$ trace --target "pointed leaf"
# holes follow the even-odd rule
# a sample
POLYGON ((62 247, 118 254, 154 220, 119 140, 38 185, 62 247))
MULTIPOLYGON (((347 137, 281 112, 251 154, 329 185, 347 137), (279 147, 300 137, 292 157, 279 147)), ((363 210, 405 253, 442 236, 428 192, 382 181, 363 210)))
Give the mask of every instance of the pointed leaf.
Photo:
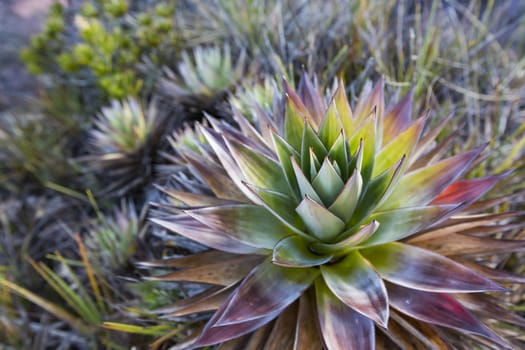
POLYGON ((394 106, 390 110, 386 112, 384 119, 384 126, 383 145, 388 143, 395 138, 410 126, 414 91, 412 88, 409 93, 408 93, 394 106))
POLYGON ((295 158, 291 157, 291 161, 295 177, 297 180, 298 187, 300 192, 301 198, 303 198, 307 195, 320 204, 323 202, 310 182, 304 174, 302 170, 297 162, 295 158))
POLYGON ((469 180, 457 181, 447 187, 433 200, 431 204, 450 204, 467 202, 470 203, 475 201, 481 197, 486 193, 500 180, 509 173, 505 173, 500 175, 469 180))
POLYGON ((348 152, 348 141, 342 131, 340 131, 337 138, 334 142, 329 150, 327 157, 332 160, 336 162, 338 166, 341 171, 341 176, 343 179, 347 179, 349 175, 348 172, 348 165, 350 160, 350 156, 348 152))
POLYGON ((332 101, 327 111, 320 128, 319 135, 321 140, 327 149, 331 148, 334 143, 340 134, 342 129, 342 125, 337 112, 336 106, 334 101, 332 101))
POLYGON ((324 265, 320 267, 323 278, 330 289, 341 301, 354 310, 359 312, 383 327, 387 325, 389 313, 388 300, 384 283, 373 267, 356 252, 352 252, 342 260, 334 264, 324 265))
POLYGON ((376 153, 376 129, 377 117, 374 113, 362 123, 358 129, 349 139, 349 144, 350 150, 360 150, 359 157, 361 157, 361 164, 351 166, 360 169, 363 180, 366 184, 370 180, 373 171, 374 161, 376 153))
POLYGON ((226 287, 214 287, 210 288, 204 292, 190 298, 180 300, 173 304, 151 311, 151 313, 162 315, 162 318, 173 318, 203 312, 217 310, 222 305, 232 291, 232 286, 228 286, 226 287))
POLYGON ((488 279, 452 260, 427 250, 401 243, 388 243, 381 246, 360 250, 364 257, 370 262, 383 278, 395 284, 414 289, 450 293, 497 291, 504 291, 505 289, 488 279))
POLYGON ((236 259, 231 259, 224 262, 220 261, 212 264, 180 270, 170 273, 164 275, 144 277, 145 280, 156 281, 167 281, 182 282, 180 281, 227 286, 239 281, 265 258, 255 255, 251 256, 247 256, 241 256, 236 259))
POLYGON ((305 126, 305 120, 309 114, 306 108, 286 81, 284 81, 283 84, 287 100, 286 111, 286 115, 284 124, 285 140, 297 150, 301 150, 302 138, 305 126))
POLYGON ((406 130, 393 139, 385 146, 381 150, 376 156, 374 166, 372 177, 373 178, 380 174, 400 160, 403 155, 410 156, 421 134, 427 119, 426 117, 421 117, 406 130))
POLYGON ((346 237, 346 238, 333 244, 318 242, 312 242, 312 248, 316 251, 327 253, 339 253, 352 250, 357 246, 372 236, 379 226, 379 223, 376 221, 372 221, 372 222, 359 228, 357 232, 346 232, 341 234, 341 237, 346 237))
POLYGON ((355 132, 354 117, 345 92, 344 84, 342 80, 340 80, 337 88, 334 95, 333 99, 337 109, 337 111, 345 133, 348 138, 355 132))
POLYGON ((288 193, 290 189, 286 180, 284 172, 279 163, 233 140, 228 140, 227 144, 233 155, 233 157, 241 170, 244 177, 248 182, 256 186, 284 193, 288 193))
POLYGON ((264 317, 275 312, 281 311, 297 299, 312 283, 319 273, 315 268, 300 268, 300 269, 281 267, 274 264, 267 260, 256 268, 246 277, 238 288, 228 306, 216 324, 217 325, 237 324, 264 317))
MULTIPOLYGON (((297 180, 295 176, 293 167, 291 159, 300 159, 299 153, 290 145, 276 133, 272 132, 271 134, 274 145, 274 149, 276 150, 277 154, 291 191, 291 193, 298 194, 298 189, 297 180)), ((295 199, 300 200, 301 196, 295 199)))
POLYGON ((303 200, 296 209, 296 211, 302 219, 308 229, 314 236, 323 241, 329 241, 337 236, 345 226, 344 222, 324 207, 306 195, 303 200))
POLYGON ((189 215, 195 219, 212 228, 225 233, 229 236, 251 246, 261 248, 272 249, 277 242, 290 234, 291 230, 262 206, 243 204, 237 205, 227 205, 184 211, 189 215))
POLYGON ((422 168, 406 174, 401 180, 387 202, 382 205, 380 209, 383 210, 392 209, 398 207, 404 207, 420 205, 426 205, 439 195, 443 190, 469 169, 471 163, 481 152, 483 148, 478 148, 454 157, 448 158, 435 164, 422 168))
POLYGON ((258 202, 289 228, 294 232, 300 235, 307 235, 303 232, 305 227, 305 226, 300 216, 297 214, 293 205, 294 203, 292 199, 278 192, 262 189, 245 183, 246 188, 258 199, 258 202))
POLYGON ((351 219, 360 197, 363 184, 363 181, 361 175, 357 169, 355 169, 353 174, 347 182, 335 200, 328 209, 335 214, 340 218, 346 223, 351 219))
POLYGON ((294 303, 286 308, 275 321, 271 332, 268 336, 263 350, 283 349, 284 350, 293 348, 294 338, 294 327, 297 321, 297 303, 294 303))
POLYGON ((249 320, 245 322, 229 325, 216 325, 217 321, 223 314, 229 302, 234 295, 234 293, 212 317, 205 327, 197 341, 194 344, 192 348, 209 346, 236 338, 254 331, 270 322, 278 316, 281 310, 276 311, 259 318, 249 320))
POLYGON ((446 294, 420 291, 389 284, 387 287, 390 300, 390 305, 394 308, 407 315, 418 320, 429 323, 451 328, 485 337, 505 347, 512 348, 499 337, 490 330, 490 329, 480 322, 458 302, 452 297, 446 294))
MULTIPOLYGON (((257 201, 257 197, 254 194, 247 190, 243 184, 243 179, 241 175, 241 171, 239 167, 232 157, 229 149, 221 135, 211 129, 205 128, 201 128, 201 132, 209 143, 223 167, 230 178, 246 197, 253 201, 257 201)), ((211 173, 207 175, 209 176, 215 173, 211 173)))
POLYGON ((331 205, 344 187, 344 183, 334 167, 331 163, 329 158, 326 156, 318 173, 312 182, 314 188, 321 198, 325 204, 327 206, 331 205))
POLYGON ((452 205, 443 205, 439 206, 431 206, 407 208, 375 213, 370 216, 370 219, 379 222, 380 226, 370 238, 361 244, 363 247, 397 241, 408 237, 429 226, 442 220, 452 213, 456 206, 452 205))
POLYGON ((186 215, 180 215, 169 218, 169 220, 159 219, 149 219, 154 223, 165 228, 170 231, 175 232, 192 240, 212 248, 228 252, 239 254, 251 254, 261 252, 261 249, 247 245, 221 232, 214 230, 198 221, 186 215))
POLYGON ((307 124, 304 130, 302 138, 301 155, 301 169, 309 169, 311 165, 310 160, 310 150, 313 150, 316 159, 324 159, 328 152, 326 148, 312 128, 310 124, 307 124))
POLYGON ((293 235, 285 238, 278 242, 273 251, 272 262, 277 265, 288 267, 309 267, 321 265, 331 260, 334 255, 327 255, 323 254, 319 255, 312 252, 309 248, 309 242, 305 241, 305 239, 299 236, 293 235))
POLYGON ((342 302, 335 296, 321 279, 318 279, 315 284, 316 289, 317 309, 320 331, 326 348, 332 350, 375 350, 375 327, 372 320, 355 311, 342 302))
POLYGON ((317 128, 320 125, 326 109, 325 103, 323 98, 314 84, 304 71, 303 73, 297 90, 298 94, 307 109, 312 120, 317 128))
POLYGON ((293 350, 317 350, 322 348, 322 345, 316 321, 315 312, 315 305, 313 304, 309 293, 301 296, 299 300, 299 307, 295 332, 295 338, 293 350))

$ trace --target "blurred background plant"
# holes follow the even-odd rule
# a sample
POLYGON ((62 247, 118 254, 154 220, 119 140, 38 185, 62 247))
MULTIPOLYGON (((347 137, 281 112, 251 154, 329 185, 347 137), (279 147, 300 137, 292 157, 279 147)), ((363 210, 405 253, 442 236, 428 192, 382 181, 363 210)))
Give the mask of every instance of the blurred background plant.
MULTIPOLYGON (((330 86, 336 77, 343 77, 352 105, 362 90, 366 92, 381 75, 385 78, 387 100, 393 100, 413 89, 413 114, 433 113, 433 123, 448 122, 435 141, 445 153, 457 153, 487 142, 485 157, 467 177, 475 178, 514 169, 487 197, 495 211, 524 210, 523 181, 525 174, 525 3, 518 0, 434 0, 429 2, 416 0, 266 0, 262 1, 226 0, 72 0, 53 3, 43 27, 19 53, 28 70, 39 78, 35 96, 7 111, 0 110, 0 192, 2 227, 0 235, 0 322, 7 332, 0 342, 19 349, 112 347, 117 344, 126 349, 160 336, 155 348, 170 347, 203 319, 181 319, 181 325, 154 318, 151 312, 196 292, 155 281, 144 281, 144 271, 136 268, 133 262, 187 254, 203 248, 182 238, 169 245, 162 239, 164 233, 143 223, 148 202, 153 211, 181 203, 164 202, 172 183, 190 183, 184 190, 207 194, 195 171, 197 157, 181 156, 180 149, 191 149, 185 154, 204 154, 210 149, 193 122, 210 113, 210 123, 222 118, 238 127, 239 115, 232 115, 233 108, 255 125, 264 126, 263 115, 282 107, 275 98, 285 78, 291 86, 303 73, 316 78, 321 86, 330 86), (72 308, 73 295, 79 296, 83 310, 72 308), (88 266, 82 258, 81 249, 85 249, 88 266), (95 274, 95 284, 89 279, 90 270, 95 274)), ((525 258, 523 252, 510 252, 504 258, 484 257, 489 263, 506 272, 524 274, 525 258)), ((525 316, 525 287, 515 286, 507 301, 525 316)), ((513 239, 524 239, 522 232, 513 239)))

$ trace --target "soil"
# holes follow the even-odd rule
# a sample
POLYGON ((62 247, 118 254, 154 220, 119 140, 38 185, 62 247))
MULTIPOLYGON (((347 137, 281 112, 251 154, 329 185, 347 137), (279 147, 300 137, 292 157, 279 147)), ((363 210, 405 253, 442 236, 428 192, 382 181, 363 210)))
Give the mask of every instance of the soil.
POLYGON ((38 84, 36 79, 27 72, 23 64, 19 59, 19 52, 21 48, 27 45, 32 35, 40 30, 46 17, 49 6, 54 0, 0 0, 0 111, 16 108, 28 102, 29 99, 36 94, 38 84))

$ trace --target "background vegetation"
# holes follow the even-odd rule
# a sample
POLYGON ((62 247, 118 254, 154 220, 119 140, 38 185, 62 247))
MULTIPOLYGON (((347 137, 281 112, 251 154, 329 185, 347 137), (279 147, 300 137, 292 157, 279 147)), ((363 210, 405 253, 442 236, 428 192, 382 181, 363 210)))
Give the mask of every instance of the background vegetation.
MULTIPOLYGON (((317 0, 106 0, 85 0, 53 5, 43 29, 20 52, 20 58, 39 81, 39 96, 29 104, 5 107, 0 113, 0 347, 19 349, 128 349, 132 347, 162 349, 177 343, 198 320, 160 318, 152 311, 174 302, 191 292, 172 284, 144 280, 147 273, 135 263, 200 249, 185 240, 166 246, 161 232, 146 222, 147 212, 156 210, 168 200, 159 188, 179 176, 193 176, 175 156, 181 147, 198 150, 199 135, 190 127, 206 114, 232 121, 232 104, 249 116, 257 108, 270 109, 275 88, 280 86, 283 76, 292 84, 305 72, 327 87, 338 77, 343 78, 352 101, 375 80, 384 76, 388 100, 414 89, 414 116, 430 110, 436 124, 454 112, 442 135, 454 134, 454 139, 438 135, 436 141, 449 145, 450 152, 458 152, 487 142, 486 158, 469 176, 478 177, 514 169, 486 198, 495 202, 493 211, 524 210, 525 90, 525 6, 521 1, 317 0)), ((525 275, 525 254, 518 250, 495 262, 500 270, 525 275)), ((508 305, 525 315, 525 286, 514 286, 508 305)), ((513 230, 510 237, 525 239, 524 230, 513 230)))

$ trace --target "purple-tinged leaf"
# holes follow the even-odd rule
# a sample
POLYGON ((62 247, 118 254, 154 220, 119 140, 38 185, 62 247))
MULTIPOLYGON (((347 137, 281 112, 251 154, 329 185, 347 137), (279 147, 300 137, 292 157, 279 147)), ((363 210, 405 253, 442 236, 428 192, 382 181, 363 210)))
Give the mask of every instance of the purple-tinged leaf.
POLYGON ((316 254, 311 251, 309 247, 310 243, 300 236, 295 235, 289 236, 283 239, 276 244, 273 250, 272 262, 277 265, 287 267, 311 267, 323 264, 331 260, 334 255, 328 254, 316 254))
POLYGON ((306 196, 296 209, 296 211, 303 220, 310 233, 320 240, 326 242, 328 242, 337 236, 345 226, 344 222, 323 206, 307 196, 306 196))
MULTIPOLYGON (((222 199, 217 197, 183 191, 180 191, 173 189, 160 186, 155 186, 158 190, 166 194, 171 198, 182 203, 187 206, 197 207, 202 206, 220 205, 231 204, 233 201, 222 199)), ((244 198, 243 192, 238 192, 238 198, 244 198)), ((235 186, 232 182, 231 184, 235 189, 235 186)))
POLYGON ((394 308, 407 315, 418 320, 482 336, 506 348, 512 348, 507 343, 478 320, 456 300, 451 295, 440 293, 436 293, 414 290, 395 285, 389 284, 387 287, 390 300, 390 305, 394 308))
POLYGON ((409 163, 410 166, 419 159, 422 154, 428 150, 429 145, 433 143, 436 139, 440 132, 448 125, 454 114, 451 113, 441 121, 437 126, 433 127, 430 131, 425 133, 420 139, 413 153, 409 163))
MULTIPOLYGON (((254 194, 247 190, 243 183, 243 179, 241 170, 238 165, 233 159, 229 149, 222 136, 212 129, 205 128, 201 128, 201 132, 209 143, 222 165, 224 170, 237 187, 246 197, 255 202, 257 202, 257 198, 254 194)), ((213 171, 212 173, 208 174, 209 177, 214 175, 213 171)))
POLYGON ((245 244, 225 234, 225 233, 214 230, 198 221, 184 214, 171 217, 167 220, 154 218, 150 220, 154 223, 165 228, 170 231, 177 233, 192 240, 212 248, 232 253, 241 254, 255 254, 263 252, 260 248, 256 248, 245 244))
POLYGON ((485 266, 469 260, 456 257, 455 260, 469 268, 490 279, 497 281, 501 283, 518 283, 525 284, 525 276, 518 275, 513 273, 495 269, 485 266))
POLYGON ((361 244, 363 247, 381 244, 400 240, 408 237, 433 224, 441 221, 451 215, 456 207, 455 205, 441 205, 437 206, 428 206, 398 209, 389 211, 375 213, 370 216, 370 219, 379 222, 380 226, 370 238, 361 244))
POLYGON ((460 303, 471 311, 482 316, 490 319, 494 319, 519 326, 525 327, 525 318, 520 317, 514 312, 509 310, 502 306, 503 304, 501 300, 486 294, 477 293, 475 294, 458 294, 454 296, 460 303))
POLYGON ((472 203, 481 197, 486 193, 500 180, 509 173, 505 173, 500 175, 470 180, 457 181, 448 186, 430 203, 433 204, 450 204, 466 202, 467 203, 472 203))
POLYGON ((258 329, 250 335, 249 341, 243 347, 237 350, 259 350, 263 349, 265 344, 267 343, 268 337, 270 334, 274 324, 269 322, 268 324, 258 329))
POLYGON ((278 241, 291 234, 291 230, 265 208, 261 206, 245 204, 230 205, 202 208, 203 209, 186 210, 185 213, 213 229, 223 232, 229 236, 246 244, 255 247, 267 249, 273 249, 275 245, 278 241))
POLYGON ((146 268, 191 268, 214 263, 218 261, 224 261, 237 258, 240 255, 216 250, 210 250, 201 253, 197 253, 190 255, 172 258, 137 262, 136 265, 146 268))
MULTIPOLYGON (((423 231, 421 234, 410 239, 411 244, 412 243, 420 242, 445 236, 454 233, 461 233, 470 230, 478 229, 478 232, 482 232, 485 226, 496 225, 500 223, 509 221, 509 219, 513 219, 521 215, 525 215, 525 211, 520 212, 509 212, 493 214, 483 214, 459 216, 452 217, 444 223, 423 231)), ((501 232, 506 229, 501 228, 501 232)))
MULTIPOLYGON (((357 121, 357 124, 359 124, 368 117, 375 110, 380 119, 382 119, 384 114, 385 107, 384 100, 384 79, 382 76, 381 79, 377 82, 370 93, 366 96, 360 95, 358 102, 354 110, 354 115, 357 121)), ((364 89, 362 93, 365 93, 364 89)))
POLYGON ((389 198, 379 209, 382 210, 421 205, 427 205, 460 176, 468 170, 474 159, 478 157, 484 147, 481 147, 465 153, 444 160, 432 165, 407 173, 401 180, 389 198))
POLYGON ((308 111, 313 123, 318 127, 320 126, 323 119, 325 113, 326 107, 324 100, 315 84, 312 82, 305 72, 303 72, 298 86, 297 93, 301 99, 305 106, 308 111))
POLYGON ((199 347, 209 346, 227 341, 236 338, 254 331, 270 322, 278 316, 283 310, 278 310, 261 317, 244 322, 230 325, 217 325, 217 321, 222 317, 230 302, 235 295, 235 291, 217 311, 208 322, 197 341, 193 345, 192 349, 199 347))
MULTIPOLYGON (((274 152, 268 147, 263 139, 256 135, 252 135, 253 139, 248 137, 244 134, 229 124, 223 121, 220 121, 214 118, 208 117, 208 119, 215 130, 222 134, 226 140, 231 140, 235 141, 240 144, 259 154, 261 154, 273 160, 276 160, 276 156, 274 152)), ((248 122, 245 123, 249 124, 248 122)))
POLYGON ((318 279, 315 284, 316 289, 317 311, 320 329, 326 348, 330 350, 375 350, 375 327, 372 320, 355 311, 339 300, 330 290, 321 279, 318 279))
POLYGON ((453 233, 448 235, 439 237, 434 239, 430 238, 426 240, 419 240, 413 244, 446 256, 450 256, 485 255, 491 255, 499 253, 508 253, 525 250, 525 240, 496 239, 487 237, 480 237, 453 233))
POLYGON ((384 283, 373 267, 356 252, 351 252, 344 259, 336 263, 328 265, 322 265, 320 268, 324 280, 332 292, 344 303, 349 307, 377 323, 382 327, 386 327, 389 315, 388 300, 384 283))
POLYGON ((270 334, 269 334, 263 350, 269 350, 280 349, 287 350, 292 349, 294 342, 295 335, 294 333, 297 320, 298 303, 293 303, 285 309, 275 321, 270 334))
POLYGON ((299 306, 295 331, 295 338, 293 350, 318 350, 322 348, 322 344, 319 335, 316 319, 316 315, 315 306, 312 302, 310 293, 306 293, 301 296, 299 300, 299 306))
POLYGON ((385 145, 394 139, 403 132, 409 127, 411 123, 412 111, 412 107, 414 94, 414 90, 412 88, 401 100, 389 110, 385 113, 384 122, 383 129, 384 127, 383 144, 385 145))
POLYGON ((237 324, 264 317, 275 312, 280 312, 293 302, 309 287, 319 274, 319 271, 313 268, 287 268, 274 265, 271 261, 267 260, 254 269, 250 273, 241 283, 225 311, 217 321, 215 326, 222 326, 230 324, 237 324))
POLYGON ((158 281, 171 281, 182 282, 180 281, 227 286, 237 282, 247 275, 252 269, 263 261, 263 257, 255 255, 241 255, 236 259, 232 259, 225 261, 219 261, 215 263, 192 268, 185 269, 162 275, 154 276, 144 277, 145 280, 158 281))
POLYGON ((241 170, 244 178, 246 181, 256 186, 284 193, 288 193, 290 189, 286 180, 284 172, 279 163, 269 158, 262 154, 255 151, 236 141, 228 140, 227 144, 238 166, 241 170))
POLYGON ((346 238, 336 243, 332 243, 313 242, 311 246, 313 250, 327 254, 334 253, 339 253, 349 251, 363 242, 373 235, 379 226, 379 223, 376 221, 372 221, 372 222, 359 228, 356 232, 346 232, 341 234, 341 237, 346 237, 346 238))
POLYGON ((180 300, 173 304, 151 311, 151 313, 162 315, 162 318, 173 318, 198 313, 209 311, 216 310, 222 305, 232 291, 232 286, 228 286, 223 288, 217 287, 213 287, 198 295, 190 298, 180 300))
POLYGON ((205 181, 216 196, 220 198, 238 201, 246 201, 246 197, 240 189, 235 186, 235 184, 224 169, 218 165, 210 161, 205 158, 189 152, 186 152, 184 156, 186 160, 197 172, 200 177, 205 181))
POLYGON ((384 279, 394 284, 417 290, 453 293, 496 291, 505 291, 505 289, 494 282, 452 260, 430 251, 405 244, 395 242, 361 250, 361 254, 369 261, 384 279))

